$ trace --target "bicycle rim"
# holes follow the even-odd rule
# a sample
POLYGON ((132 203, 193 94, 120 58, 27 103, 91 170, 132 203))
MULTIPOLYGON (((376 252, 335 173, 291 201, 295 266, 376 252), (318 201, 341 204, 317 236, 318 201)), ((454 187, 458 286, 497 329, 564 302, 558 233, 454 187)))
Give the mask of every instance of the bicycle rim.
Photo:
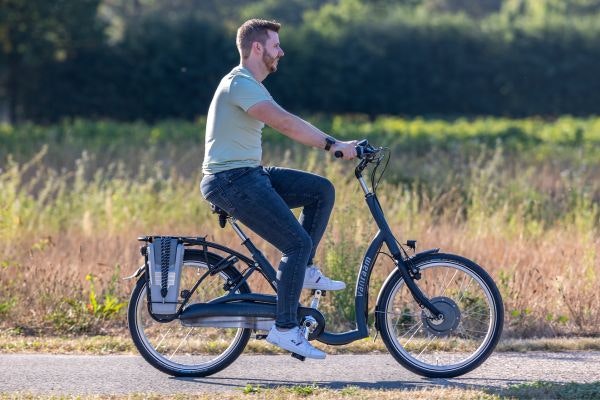
POLYGON ((477 272, 458 260, 444 259, 431 259, 423 262, 418 266, 421 272, 421 278, 417 283, 424 293, 437 307, 444 308, 450 318, 443 322, 436 322, 427 318, 423 311, 414 300, 403 279, 398 279, 390 291, 383 311, 385 315, 384 321, 389 343, 387 343, 407 367, 416 372, 429 376, 455 376, 470 371, 486 359, 498 340, 502 314, 499 295, 495 287, 491 287, 481 275, 486 272, 477 272))
MULTIPOLYGON (((236 359, 242 351, 248 341, 250 332, 246 329, 236 328, 192 327, 182 325, 179 319, 165 323, 154 320, 147 309, 146 284, 137 295, 135 310, 135 329, 133 333, 139 338, 138 350, 156 367, 168 373, 179 375, 201 376, 210 374, 224 368, 236 359)), ((206 301, 225 294, 223 287, 228 278, 225 271, 213 276, 207 276, 195 292, 189 304, 206 301)), ((207 272, 207 264, 203 262, 186 260, 182 269, 182 278, 181 289, 190 289, 200 276, 207 272)))

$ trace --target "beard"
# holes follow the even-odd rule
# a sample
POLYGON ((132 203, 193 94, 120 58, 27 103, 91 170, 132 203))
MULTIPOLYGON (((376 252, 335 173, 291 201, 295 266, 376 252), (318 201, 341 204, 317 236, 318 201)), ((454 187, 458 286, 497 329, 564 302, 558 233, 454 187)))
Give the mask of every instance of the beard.
POLYGON ((280 57, 272 57, 265 52, 263 55, 263 61, 268 71, 271 73, 275 72, 277 69, 277 62, 279 58, 280 57))

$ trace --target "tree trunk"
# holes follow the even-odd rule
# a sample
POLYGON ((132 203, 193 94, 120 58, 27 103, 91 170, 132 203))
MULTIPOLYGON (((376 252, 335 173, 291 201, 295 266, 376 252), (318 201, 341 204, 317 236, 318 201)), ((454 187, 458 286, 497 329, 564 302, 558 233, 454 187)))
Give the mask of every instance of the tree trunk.
POLYGON ((9 124, 17 124, 19 119, 18 113, 20 102, 19 100, 20 96, 19 71, 21 62, 21 58, 17 52, 17 44, 13 40, 10 29, 8 30, 8 39, 10 43, 10 51, 8 55, 8 73, 7 82, 8 112, 9 124))
POLYGON ((8 82, 8 107, 9 115, 8 113, 9 123, 14 124, 18 124, 18 112, 17 112, 19 104, 19 84, 17 75, 18 63, 14 63, 9 61, 8 82))

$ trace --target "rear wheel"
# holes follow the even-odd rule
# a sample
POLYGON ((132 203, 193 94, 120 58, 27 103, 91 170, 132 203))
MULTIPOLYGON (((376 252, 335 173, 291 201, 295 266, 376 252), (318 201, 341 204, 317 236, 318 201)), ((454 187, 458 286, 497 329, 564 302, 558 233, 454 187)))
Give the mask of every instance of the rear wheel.
MULTIPOLYGON (((130 300, 128 311, 128 324, 133 341, 142 356, 154 367, 168 374, 176 376, 199 377, 213 374, 227 367, 242 353, 251 335, 251 329, 235 328, 195 327, 183 326, 178 318, 169 322, 157 322, 148 311, 146 278, 144 274, 138 281, 130 300)), ((222 258, 211 253, 207 255, 197 250, 186 250, 183 265, 181 279, 181 290, 190 290, 197 281, 208 269, 208 265, 216 265, 222 258)), ((229 280, 234 281, 241 274, 235 268, 229 267, 213 276, 207 276, 194 293, 188 305, 204 302, 227 293, 222 286, 229 280)), ((237 292, 249 293, 250 289, 244 284, 237 292)))
POLYGON ((500 293, 489 275, 474 262, 458 256, 442 254, 431 254, 416 260, 414 265, 420 270, 421 278, 415 282, 426 296, 444 315, 443 320, 434 320, 428 317, 415 301, 399 271, 392 275, 382 292, 376 315, 377 323, 387 348, 399 363, 408 369, 418 374, 429 377, 455 377, 466 373, 476 368, 491 354, 499 339, 502 331, 504 314, 500 293))

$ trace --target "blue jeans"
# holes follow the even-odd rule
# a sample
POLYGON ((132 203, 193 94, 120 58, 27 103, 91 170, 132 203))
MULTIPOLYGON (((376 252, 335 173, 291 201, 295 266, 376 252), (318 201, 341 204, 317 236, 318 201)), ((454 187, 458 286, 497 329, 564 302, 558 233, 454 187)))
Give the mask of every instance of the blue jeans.
POLYGON ((278 278, 276 327, 291 328, 298 325, 297 310, 307 265, 311 264, 317 248, 326 228, 335 200, 335 190, 330 181, 317 175, 301 171, 276 167, 256 167, 252 168, 238 168, 203 177, 201 184, 201 192, 205 199, 223 209, 282 252, 282 256, 279 266, 278 278), (290 208, 304 207, 298 221, 290 209, 290 208))

